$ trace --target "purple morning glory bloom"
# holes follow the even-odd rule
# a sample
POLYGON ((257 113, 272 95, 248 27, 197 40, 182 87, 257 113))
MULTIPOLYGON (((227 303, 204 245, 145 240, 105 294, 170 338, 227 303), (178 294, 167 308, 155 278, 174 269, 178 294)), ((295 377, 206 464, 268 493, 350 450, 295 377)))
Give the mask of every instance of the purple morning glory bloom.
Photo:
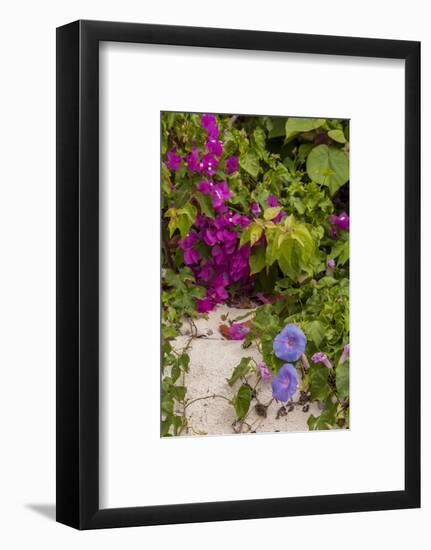
POLYGON ((238 169, 238 157, 233 155, 226 159, 226 172, 228 175, 234 172, 238 169))
POLYGON ((273 345, 274 353, 279 358, 288 361, 296 361, 304 352, 307 341, 304 332, 296 325, 292 323, 285 326, 283 330, 275 337, 273 345))
POLYGON ((272 381, 272 395, 276 400, 286 402, 290 400, 296 392, 298 383, 297 380, 297 373, 295 368, 292 364, 286 363, 280 369, 272 381))
POLYGON ((335 265, 335 260, 333 259, 329 259, 327 262, 327 268, 331 270, 334 269, 335 265))
POLYGON ((326 354, 322 352, 316 352, 311 358, 314 363, 322 362, 327 368, 332 369, 332 364, 326 354))
POLYGON ((267 201, 268 207, 275 207, 280 206, 277 196, 272 194, 268 196, 267 201))
POLYGON ((223 151, 223 147, 222 146, 223 142, 215 138, 209 138, 206 143, 206 147, 209 152, 218 157, 222 155, 223 151))
POLYGON ((250 206, 252 214, 256 216, 261 212, 261 208, 259 204, 256 202, 252 202, 250 206))
POLYGON ((177 154, 175 149, 170 149, 172 150, 167 151, 167 157, 166 166, 167 166, 169 170, 173 170, 174 171, 178 170, 181 164, 182 158, 179 154, 177 154))
POLYGON ((199 167, 209 175, 211 176, 215 174, 218 165, 218 161, 213 154, 209 153, 204 155, 203 154, 202 160, 199 166, 199 167))
POLYGON ((344 347, 342 354, 340 357, 339 362, 340 365, 344 363, 348 357, 350 353, 350 344, 346 344, 344 347))
POLYGON ((258 364, 258 369, 259 369, 262 380, 269 380, 271 377, 271 373, 268 368, 265 362, 262 362, 258 364))
POLYGON ((232 193, 229 188, 226 182, 222 181, 211 188, 211 197, 214 208, 218 208, 224 205, 224 201, 232 197, 232 193))
POLYGON ((246 336, 248 333, 250 329, 247 327, 242 323, 234 323, 229 327, 228 331, 230 339, 235 340, 243 340, 246 336))

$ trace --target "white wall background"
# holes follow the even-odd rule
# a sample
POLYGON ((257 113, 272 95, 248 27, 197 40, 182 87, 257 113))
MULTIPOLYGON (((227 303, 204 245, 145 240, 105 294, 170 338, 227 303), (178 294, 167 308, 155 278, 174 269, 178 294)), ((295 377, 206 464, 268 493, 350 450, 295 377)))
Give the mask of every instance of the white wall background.
MULTIPOLYGON (((343 0, 284 2, 251 0, 234 3, 230 0, 206 4, 200 0, 167 0, 149 6, 138 0, 47 1, 32 2, 28 0, 5 4, 2 10, 0 104, 0 249, 1 253, 0 286, 0 546, 9 549, 36 547, 69 549, 76 548, 166 548, 209 549, 240 545, 251 550, 271 546, 326 549, 345 546, 352 550, 383 546, 398 549, 429 540, 428 524, 431 518, 431 437, 428 429, 431 419, 431 409, 423 404, 423 510, 384 512, 131 529, 79 533, 53 522, 55 489, 55 340, 54 335, 55 221, 55 27, 79 18, 257 29, 265 30, 422 40, 423 69, 423 153, 431 149, 431 138, 426 129, 431 120, 431 110, 425 99, 431 97, 431 43, 426 6, 423 1, 365 0, 347 3, 343 0)), ((427 183, 431 175, 430 165, 424 162, 423 177, 423 311, 427 311, 430 301, 429 281, 431 273, 431 262, 425 253, 431 231, 430 217, 424 217, 431 204, 431 196, 427 183)), ((425 348, 423 366, 423 401, 428 396, 425 392, 431 381, 425 348)), ((431 324, 425 314, 423 320, 424 349, 431 324)), ((375 396, 382 396, 385 388, 375 388, 375 396)), ((388 395, 388 409, 381 414, 390 414, 391 399, 388 395)), ((381 404, 376 402, 376 415, 381 404)))

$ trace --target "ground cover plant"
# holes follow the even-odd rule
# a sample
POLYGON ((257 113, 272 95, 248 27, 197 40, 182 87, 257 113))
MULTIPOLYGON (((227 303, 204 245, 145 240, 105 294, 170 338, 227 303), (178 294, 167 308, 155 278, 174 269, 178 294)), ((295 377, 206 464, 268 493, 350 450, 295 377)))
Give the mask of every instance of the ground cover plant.
POLYGON ((187 409, 193 401, 221 399, 233 410, 233 431, 242 432, 252 408, 264 418, 271 401, 279 404, 278 414, 285 414, 298 402, 306 415, 309 403, 318 402, 319 414, 307 414, 307 425, 310 430, 349 428, 349 121, 339 119, 233 115, 229 114, 162 112, 161 119, 162 328, 161 397, 161 436, 175 436, 195 433, 187 420, 187 409), (223 314, 218 327, 221 337, 238 342, 244 353, 226 381, 226 392, 222 395, 203 395, 191 400, 187 394, 187 377, 191 367, 190 352, 197 337, 196 320, 215 314, 221 305, 247 310, 238 318, 223 314), (259 390, 269 384, 272 395, 269 404, 259 401, 259 390), (185 324, 189 328, 185 344, 177 345, 185 324), (247 353, 250 347, 259 351, 259 360, 247 353))

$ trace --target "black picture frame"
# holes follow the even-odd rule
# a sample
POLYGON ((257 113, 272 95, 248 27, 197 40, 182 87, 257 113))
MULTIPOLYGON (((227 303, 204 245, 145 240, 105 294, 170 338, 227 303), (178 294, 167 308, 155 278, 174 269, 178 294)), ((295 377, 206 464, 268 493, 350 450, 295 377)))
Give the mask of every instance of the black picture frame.
POLYGON ((257 518, 412 508, 420 507, 420 42, 409 41, 278 33, 256 31, 89 21, 77 21, 57 29, 57 369, 57 449, 57 521, 79 529, 87 529, 257 518), (99 297, 99 133, 99 45, 101 41, 126 42, 202 47, 400 59, 405 62, 405 489, 398 491, 329 495, 107 509, 99 509, 99 297))

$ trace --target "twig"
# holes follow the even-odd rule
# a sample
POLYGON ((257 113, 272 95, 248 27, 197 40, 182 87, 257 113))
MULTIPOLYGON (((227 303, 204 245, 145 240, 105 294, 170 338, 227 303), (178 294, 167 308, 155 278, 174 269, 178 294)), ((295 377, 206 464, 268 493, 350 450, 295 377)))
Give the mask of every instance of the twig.
POLYGON ((211 399, 218 398, 223 399, 231 403, 231 400, 225 396, 220 395, 216 394, 212 394, 212 395, 200 397, 194 399, 186 403, 185 402, 184 410, 189 406, 194 403, 201 400, 211 399))

